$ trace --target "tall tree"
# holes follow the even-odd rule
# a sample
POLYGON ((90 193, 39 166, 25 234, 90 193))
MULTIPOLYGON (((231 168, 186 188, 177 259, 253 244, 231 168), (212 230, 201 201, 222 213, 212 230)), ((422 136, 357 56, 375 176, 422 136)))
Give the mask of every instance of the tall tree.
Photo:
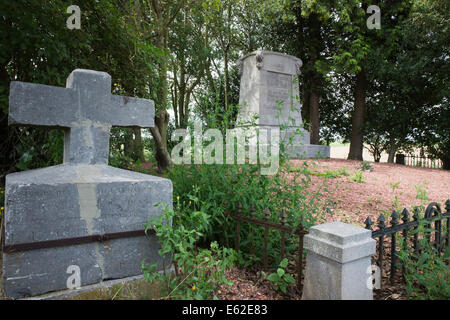
POLYGON ((164 172, 172 163, 167 146, 167 130, 170 116, 167 111, 168 105, 168 76, 169 58, 168 41, 169 31, 175 19, 186 4, 186 0, 174 0, 170 1, 152 0, 151 1, 143 0, 136 3, 136 9, 139 14, 136 23, 143 27, 143 32, 148 33, 148 39, 150 42, 154 41, 155 45, 159 50, 160 56, 158 61, 159 81, 156 97, 156 104, 155 127, 150 130, 155 142, 156 152, 155 158, 156 158, 159 172, 164 172))
POLYGON ((171 58, 171 62, 173 73, 171 88, 172 98, 172 106, 174 110, 176 127, 186 128, 190 112, 190 108, 193 92, 200 83, 210 65, 208 61, 212 50, 209 43, 210 35, 210 30, 209 25, 205 23, 205 13, 200 3, 194 3, 193 5, 182 10, 178 17, 175 21, 169 39, 169 48, 173 54, 171 58))

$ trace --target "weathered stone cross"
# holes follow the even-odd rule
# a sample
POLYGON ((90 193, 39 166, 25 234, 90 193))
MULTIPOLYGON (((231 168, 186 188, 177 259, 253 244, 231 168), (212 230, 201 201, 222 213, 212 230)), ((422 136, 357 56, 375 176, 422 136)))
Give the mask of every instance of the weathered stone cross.
POLYGON ((64 163, 75 164, 108 164, 109 144, 109 134, 112 126, 129 127, 154 127, 154 104, 152 100, 112 95, 111 90, 111 77, 108 73, 80 69, 76 69, 68 76, 65 88, 21 82, 12 82, 10 88, 9 125, 40 126, 63 128, 65 132, 64 141, 64 163))

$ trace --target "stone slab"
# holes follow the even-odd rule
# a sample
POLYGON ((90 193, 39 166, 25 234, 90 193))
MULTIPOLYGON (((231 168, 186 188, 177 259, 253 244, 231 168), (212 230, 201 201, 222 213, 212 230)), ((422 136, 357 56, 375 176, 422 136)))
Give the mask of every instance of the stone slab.
POLYGON ((9 125, 60 127, 75 127, 85 121, 125 127, 154 127, 154 104, 153 100, 131 97, 119 96, 111 94, 111 78, 108 73, 81 69, 76 69, 69 75, 66 88, 18 81, 12 81, 10 85, 9 108, 9 125))
POLYGON ((287 153, 291 159, 301 159, 322 158, 330 158, 330 150, 329 146, 319 145, 314 145, 306 144, 304 145, 291 145, 287 146, 287 153))
MULTIPOLYGON (((155 281, 152 285, 146 282, 143 275, 139 275, 120 279, 109 280, 75 289, 58 291, 38 296, 20 299, 23 300, 127 300, 150 299, 160 299, 161 297, 163 283, 155 281)), ((169 273, 173 272, 173 269, 165 271, 169 273)))

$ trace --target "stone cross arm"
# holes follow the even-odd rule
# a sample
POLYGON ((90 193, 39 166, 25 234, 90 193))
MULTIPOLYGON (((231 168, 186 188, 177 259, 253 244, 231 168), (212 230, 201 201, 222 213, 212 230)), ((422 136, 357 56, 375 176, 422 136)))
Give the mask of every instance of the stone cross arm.
POLYGON ((65 88, 14 81, 10 84, 9 111, 9 125, 60 127, 65 129, 64 146, 64 162, 78 164, 108 164, 109 135, 111 126, 132 127, 153 127, 155 111, 153 100, 111 95, 111 77, 107 73, 88 70, 76 69, 68 77, 65 88))

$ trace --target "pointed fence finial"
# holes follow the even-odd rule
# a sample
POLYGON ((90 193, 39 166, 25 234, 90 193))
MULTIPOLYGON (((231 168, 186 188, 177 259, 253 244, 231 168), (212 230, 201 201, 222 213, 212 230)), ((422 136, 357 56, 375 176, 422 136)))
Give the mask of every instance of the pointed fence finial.
POLYGON ((250 206, 250 217, 254 218, 255 216, 255 208, 253 204, 250 206))
POLYGON ((416 221, 420 220, 420 211, 418 207, 417 207, 415 208, 414 209, 413 220, 416 221))
POLYGON ((242 211, 242 206, 241 202, 238 202, 237 207, 237 212, 238 216, 240 216, 242 211))
POLYGON ((398 217, 399 219, 398 213, 394 210, 391 216, 391 225, 394 226, 398 225, 398 217))
POLYGON ((409 222, 410 216, 410 215, 407 209, 405 207, 402 212, 402 218, 401 218, 403 222, 404 223, 405 223, 409 222))
POLYGON ((381 214, 378 219, 377 222, 378 220, 378 226, 381 230, 382 229, 386 228, 385 221, 386 223, 386 220, 383 214, 381 214))
POLYGON ((368 216, 365 221, 364 224, 365 222, 365 229, 370 230, 372 230, 373 221, 371 220, 370 216, 368 216))
POLYGON ((287 221, 287 215, 285 210, 283 208, 282 213, 280 219, 282 225, 286 225, 287 221))
POLYGON ((266 220, 269 220, 270 218, 270 210, 266 207, 264 210, 264 215, 266 220))

